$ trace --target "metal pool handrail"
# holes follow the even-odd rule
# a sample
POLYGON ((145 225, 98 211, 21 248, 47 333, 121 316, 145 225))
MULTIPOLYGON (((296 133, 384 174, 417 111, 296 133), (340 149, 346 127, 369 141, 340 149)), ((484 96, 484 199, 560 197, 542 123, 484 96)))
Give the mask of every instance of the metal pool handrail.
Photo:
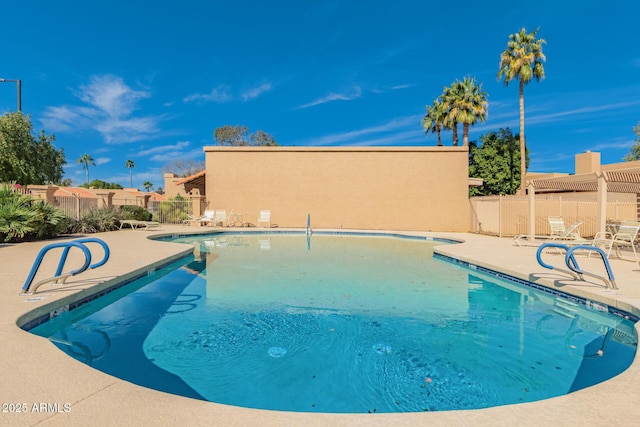
POLYGON ((42 285, 50 282, 63 284, 70 277, 80 273, 90 268, 96 268, 104 264, 108 261, 110 254, 109 248, 105 242, 96 238, 83 238, 72 241, 49 244, 41 249, 36 258, 29 274, 21 291, 21 295, 35 294, 38 288, 42 285), (47 252, 57 248, 64 248, 61 256, 54 276, 40 281, 33 286, 31 286, 37 272, 47 252), (62 273, 69 251, 73 246, 81 250, 85 256, 85 262, 81 267, 66 273, 62 273), (91 264, 92 257, 89 248, 84 244, 89 242, 98 243, 104 248, 104 257, 99 263, 91 264))
POLYGON ((587 275, 602 280, 608 288, 618 289, 610 264, 604 251, 599 247, 584 245, 578 245, 569 249, 566 254, 565 259, 567 266, 578 274, 587 275), (587 272, 579 268, 578 264, 572 265, 569 264, 569 257, 573 257, 573 252, 577 250, 583 250, 592 251, 600 254, 607 272, 608 278, 603 277, 599 275, 587 272))
POLYGON ((587 245, 577 245, 572 247, 559 243, 543 243, 538 249, 536 255, 537 261, 541 266, 549 269, 567 273, 572 276, 575 280, 584 280, 583 275, 585 275, 599 279, 603 281, 607 288, 618 289, 615 280, 612 270, 605 253, 601 248, 587 245), (593 273, 587 272, 580 268, 574 254, 575 250, 592 251, 601 255, 605 268, 607 272, 608 278, 593 273), (545 263, 542 259, 542 252, 547 248, 552 248, 563 249, 565 252, 565 263, 569 270, 565 270, 556 266, 545 263))
MULTIPOLYGON (((543 267, 549 269, 558 271, 569 274, 576 280, 583 280, 582 276, 577 272, 572 269, 568 270, 562 269, 552 265, 545 263, 542 259, 542 254, 545 248, 552 248, 563 249, 567 254, 569 250, 569 246, 559 243, 543 243, 538 249, 536 253, 536 257, 539 264, 543 267)), ((573 263, 573 265, 578 265, 576 260, 572 253, 569 258, 565 258, 565 262, 570 269, 569 262, 573 263)))

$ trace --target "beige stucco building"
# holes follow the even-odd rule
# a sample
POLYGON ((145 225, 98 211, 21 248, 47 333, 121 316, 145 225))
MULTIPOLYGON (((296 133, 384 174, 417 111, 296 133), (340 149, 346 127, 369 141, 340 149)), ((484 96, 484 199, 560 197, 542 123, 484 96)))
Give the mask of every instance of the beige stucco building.
POLYGON ((255 224, 260 210, 267 209, 271 211, 271 223, 283 227, 305 227, 310 214, 312 228, 336 228, 390 230, 469 231, 468 177, 468 147, 228 147, 212 146, 204 148, 206 155, 206 203, 208 209, 223 209, 243 214, 244 221, 255 224))

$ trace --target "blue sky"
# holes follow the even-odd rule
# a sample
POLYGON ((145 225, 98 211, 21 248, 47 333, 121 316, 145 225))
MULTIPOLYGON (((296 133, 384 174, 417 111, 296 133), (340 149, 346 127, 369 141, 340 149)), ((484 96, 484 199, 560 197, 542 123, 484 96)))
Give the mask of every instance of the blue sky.
MULTIPOLYGON (((504 50, 510 33, 540 27, 538 35, 548 41, 544 47, 546 79, 525 87, 526 133, 533 171, 574 172, 574 155, 585 150, 601 151, 603 163, 619 162, 636 140, 632 129, 640 120, 640 47, 637 27, 640 5, 637 1, 494 1, 490 2, 380 1, 165 1, 113 0, 108 2, 24 0, 3 3, 0 30, 2 45, 0 78, 22 80, 22 111, 31 116, 35 129, 53 133, 66 155, 65 175, 76 185, 84 183, 84 172, 75 159, 88 152, 98 164, 90 169, 90 177, 129 186, 129 171, 124 167, 126 159, 134 160, 133 185, 141 189, 144 180, 161 187, 163 167, 174 159, 203 161, 203 146, 213 145, 213 131, 219 126, 240 124, 272 134, 280 145, 313 146, 360 145, 436 145, 436 136, 426 137, 420 123, 426 108, 454 80, 474 76, 489 96, 488 120, 471 128, 470 140, 503 127, 519 130, 517 82, 506 87, 496 79, 500 53, 504 50)), ((16 111, 16 84, 0 82, 0 112, 16 111)), ((451 145, 451 132, 443 134, 444 145, 451 145)))

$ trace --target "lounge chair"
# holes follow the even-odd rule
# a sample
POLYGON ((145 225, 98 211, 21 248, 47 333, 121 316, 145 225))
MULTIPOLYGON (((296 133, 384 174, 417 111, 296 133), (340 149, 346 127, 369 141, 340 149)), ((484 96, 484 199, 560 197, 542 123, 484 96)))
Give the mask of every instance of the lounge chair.
POLYGON ((205 211, 205 214, 199 217, 197 217, 191 214, 187 213, 187 219, 182 220, 182 225, 190 225, 193 223, 200 225, 202 225, 201 221, 205 221, 211 219, 213 215, 213 211, 205 211), (211 213, 208 216, 207 213, 211 213))
POLYGON ((634 256, 634 261, 638 261, 638 255, 635 248, 635 240, 637 239, 640 228, 640 221, 624 220, 613 235, 609 232, 605 232, 597 233, 592 244, 594 246, 602 246, 607 252, 607 257, 610 257, 612 249, 615 249, 616 255, 619 259, 624 259, 622 256, 621 249, 625 247, 629 247, 632 249, 634 256))
MULTIPOLYGON (((581 237, 579 230, 579 226, 583 223, 579 222, 566 227, 562 217, 554 216, 550 216, 548 219, 551 232, 549 235, 537 235, 533 236, 533 240, 541 240, 540 244, 551 241, 561 241, 565 244, 573 245, 580 244, 591 244, 593 240, 588 240, 581 237)), ((524 234, 523 235, 519 235, 514 238, 514 244, 518 246, 522 246, 522 241, 531 241, 530 235, 524 234)))
POLYGON ((227 224, 227 217, 226 210, 224 209, 216 209, 212 219, 211 221, 214 227, 215 226, 226 226, 227 224))
POLYGON ((128 225, 134 230, 139 229, 137 228, 142 228, 146 229, 158 227, 162 224, 158 223, 160 222, 152 221, 126 220, 121 220, 119 230, 123 230, 122 229, 124 225, 128 225))
POLYGON ((197 219, 198 222, 200 226, 207 225, 212 225, 214 220, 215 213, 214 210, 205 210, 203 216, 197 219))
POLYGON ((270 216, 270 210, 261 210, 257 221, 256 226, 258 226, 262 223, 266 223, 270 229, 271 225, 270 216))

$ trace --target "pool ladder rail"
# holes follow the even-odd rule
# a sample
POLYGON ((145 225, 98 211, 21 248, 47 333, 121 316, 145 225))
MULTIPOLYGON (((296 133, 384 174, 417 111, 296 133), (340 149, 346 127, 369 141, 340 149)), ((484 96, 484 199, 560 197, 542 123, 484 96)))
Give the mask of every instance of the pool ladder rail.
POLYGON ((604 251, 600 247, 585 245, 578 245, 570 247, 560 243, 544 243, 537 249, 536 257, 539 264, 543 267, 569 274, 575 280, 584 281, 584 276, 589 276, 603 281, 607 288, 618 289, 610 264, 604 251), (585 271, 581 269, 574 255, 575 251, 584 251, 595 252, 600 255, 603 261, 608 277, 604 277, 600 275, 585 271), (568 270, 545 263, 542 259, 542 253, 547 248, 553 248, 560 249, 565 251, 565 258, 564 260, 568 270))
POLYGON ((68 278, 83 272, 88 269, 95 269, 105 264, 108 260, 110 256, 110 251, 108 246, 103 240, 96 238, 82 238, 67 242, 61 242, 50 244, 42 248, 38 254, 22 289, 20 295, 31 295, 35 294, 38 288, 46 283, 59 284, 64 284, 68 278), (32 286, 33 281, 46 253, 53 249, 63 248, 63 250, 54 276, 46 279, 41 280, 32 286), (85 256, 84 264, 79 268, 63 273, 64 268, 69 252, 72 248, 78 248, 85 256), (92 260, 91 252, 85 243, 96 243, 103 247, 104 253, 103 259, 97 263, 91 264, 92 260))
POLYGON ((311 228, 310 221, 310 214, 309 212, 307 219, 306 234, 307 236, 311 236, 313 232, 311 228))

